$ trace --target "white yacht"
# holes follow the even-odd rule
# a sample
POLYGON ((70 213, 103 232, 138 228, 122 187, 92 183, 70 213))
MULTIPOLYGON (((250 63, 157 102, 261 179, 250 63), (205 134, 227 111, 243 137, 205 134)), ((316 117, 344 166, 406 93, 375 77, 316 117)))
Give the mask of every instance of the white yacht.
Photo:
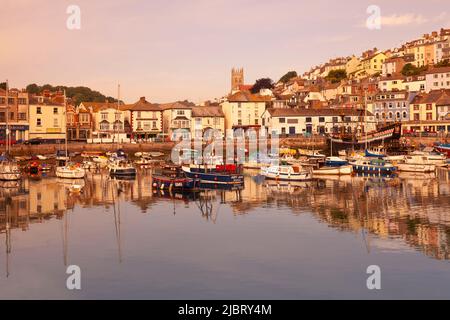
POLYGON ((429 160, 428 160, 426 156, 420 155, 409 155, 404 157, 404 162, 400 163, 397 164, 398 169, 399 171, 412 172, 420 172, 424 173, 429 172, 435 172, 436 168, 435 164, 434 164, 429 160))
POLYGON ((299 166, 283 165, 277 166, 271 166, 267 168, 262 168, 261 173, 265 178, 270 179, 280 180, 293 181, 304 181, 312 179, 312 175, 311 172, 304 170, 299 166))

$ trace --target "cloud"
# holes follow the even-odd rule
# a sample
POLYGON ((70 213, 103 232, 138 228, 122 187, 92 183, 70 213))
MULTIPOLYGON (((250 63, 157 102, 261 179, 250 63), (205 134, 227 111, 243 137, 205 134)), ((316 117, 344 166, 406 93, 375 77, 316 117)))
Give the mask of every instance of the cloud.
POLYGON ((418 14, 409 13, 407 14, 398 15, 394 14, 389 16, 382 16, 381 19, 381 25, 384 26, 401 26, 415 24, 419 25, 425 23, 429 20, 423 16, 424 15, 418 14))

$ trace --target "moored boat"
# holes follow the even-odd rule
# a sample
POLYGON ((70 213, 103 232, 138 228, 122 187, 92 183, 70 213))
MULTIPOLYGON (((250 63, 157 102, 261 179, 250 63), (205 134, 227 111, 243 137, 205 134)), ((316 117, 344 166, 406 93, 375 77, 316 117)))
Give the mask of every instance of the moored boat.
POLYGON ((58 166, 56 169, 55 173, 58 178, 69 179, 79 179, 84 178, 85 174, 85 170, 82 168, 80 164, 74 163, 68 163, 63 166, 58 166))
POLYGON ((128 161, 123 159, 115 159, 110 161, 108 165, 108 169, 111 176, 120 177, 135 177, 136 175, 136 169, 131 162, 128 161))
POLYGON ((226 171, 218 170, 211 171, 203 170, 197 170, 189 166, 183 166, 182 169, 185 174, 188 178, 200 179, 200 183, 223 184, 243 184, 244 180, 244 176, 239 173, 231 173, 226 171))
POLYGON ((325 159, 325 166, 332 167, 338 167, 346 165, 348 165, 348 161, 343 159, 339 157, 334 156, 330 156, 325 159))
POLYGON ((420 172, 422 173, 435 172, 436 168, 436 166, 428 160, 425 156, 419 155, 409 155, 404 157, 404 162, 400 163, 397 164, 397 165, 399 171, 412 172, 420 172))
POLYGON ((447 144, 440 144, 435 147, 438 151, 444 154, 448 157, 450 157, 450 143, 445 143, 447 144))
POLYGON ((280 180, 293 181, 302 181, 311 180, 312 176, 310 171, 303 170, 302 167, 298 166, 284 165, 280 165, 278 166, 269 166, 271 167, 261 169, 261 173, 265 178, 270 179, 280 180))
POLYGON ((381 159, 360 159, 349 163, 353 166, 353 171, 357 173, 365 173, 372 174, 389 175, 395 173, 397 169, 394 165, 381 159))
POLYGON ((313 170, 313 175, 348 175, 352 174, 353 170, 353 169, 352 165, 344 165, 340 166, 324 166, 318 169, 313 170))

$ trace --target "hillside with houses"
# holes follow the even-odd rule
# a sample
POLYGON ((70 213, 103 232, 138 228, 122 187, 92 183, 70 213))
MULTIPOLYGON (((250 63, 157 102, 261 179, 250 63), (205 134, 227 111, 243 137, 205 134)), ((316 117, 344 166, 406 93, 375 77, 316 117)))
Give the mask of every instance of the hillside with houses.
POLYGON ((450 29, 441 29, 404 43, 401 47, 384 50, 374 48, 350 57, 336 57, 299 75, 292 70, 275 83, 271 79, 263 78, 251 84, 245 82, 245 73, 243 68, 231 70, 230 88, 224 88, 225 96, 197 105, 188 101, 175 101, 164 103, 155 103, 148 97, 137 97, 134 103, 117 102, 94 91, 95 95, 90 101, 83 101, 83 95, 65 96, 62 87, 41 87, 34 85, 27 89, 0 87, 0 142, 4 144, 7 121, 10 130, 12 143, 18 143, 32 139, 53 140, 65 139, 66 135, 69 141, 92 142, 138 142, 176 140, 181 129, 183 137, 201 137, 207 129, 215 129, 224 136, 227 130, 252 128, 291 137, 333 133, 343 127, 347 133, 375 130, 378 124, 401 122, 403 134, 419 132, 439 136, 447 136, 450 130, 450 29))

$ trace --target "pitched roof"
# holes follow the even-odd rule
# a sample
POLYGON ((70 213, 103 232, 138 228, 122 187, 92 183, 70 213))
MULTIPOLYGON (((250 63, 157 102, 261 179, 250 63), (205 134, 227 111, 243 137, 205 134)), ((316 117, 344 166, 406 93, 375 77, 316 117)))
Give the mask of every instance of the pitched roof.
POLYGON ((197 107, 192 107, 192 117, 224 117, 224 114, 221 107, 217 106, 195 106, 197 107))
POLYGON ((443 73, 450 72, 450 66, 448 67, 443 67, 433 68, 427 71, 426 70, 426 74, 428 74, 443 73))
POLYGON ((266 102, 271 100, 271 96, 264 96, 257 94, 253 94, 248 91, 239 91, 235 93, 228 96, 228 101, 231 102, 266 102))
POLYGON ((91 108, 94 113, 105 109, 112 108, 117 108, 117 102, 112 103, 108 102, 81 102, 82 105, 87 108, 91 108))
POLYGON ((162 110, 175 109, 190 109, 193 107, 185 103, 176 101, 178 102, 176 102, 161 104, 159 106, 162 110))
POLYGON ((443 89, 439 90, 433 90, 428 93, 419 94, 413 99, 411 103, 414 104, 423 104, 440 103, 440 105, 446 105, 446 103, 450 97, 450 89, 443 89))
MULTIPOLYGON (((265 111, 270 113, 273 117, 287 117, 310 116, 343 116, 341 115, 348 116, 363 116, 364 112, 360 110, 349 108, 321 108, 317 109, 297 108, 270 108, 265 111)), ((373 115, 367 111, 368 117, 373 115)))
POLYGON ((141 97, 136 103, 129 105, 124 106, 124 110, 125 109, 132 111, 160 111, 162 110, 160 106, 156 104, 151 103, 147 101, 146 101, 145 97, 141 97))

